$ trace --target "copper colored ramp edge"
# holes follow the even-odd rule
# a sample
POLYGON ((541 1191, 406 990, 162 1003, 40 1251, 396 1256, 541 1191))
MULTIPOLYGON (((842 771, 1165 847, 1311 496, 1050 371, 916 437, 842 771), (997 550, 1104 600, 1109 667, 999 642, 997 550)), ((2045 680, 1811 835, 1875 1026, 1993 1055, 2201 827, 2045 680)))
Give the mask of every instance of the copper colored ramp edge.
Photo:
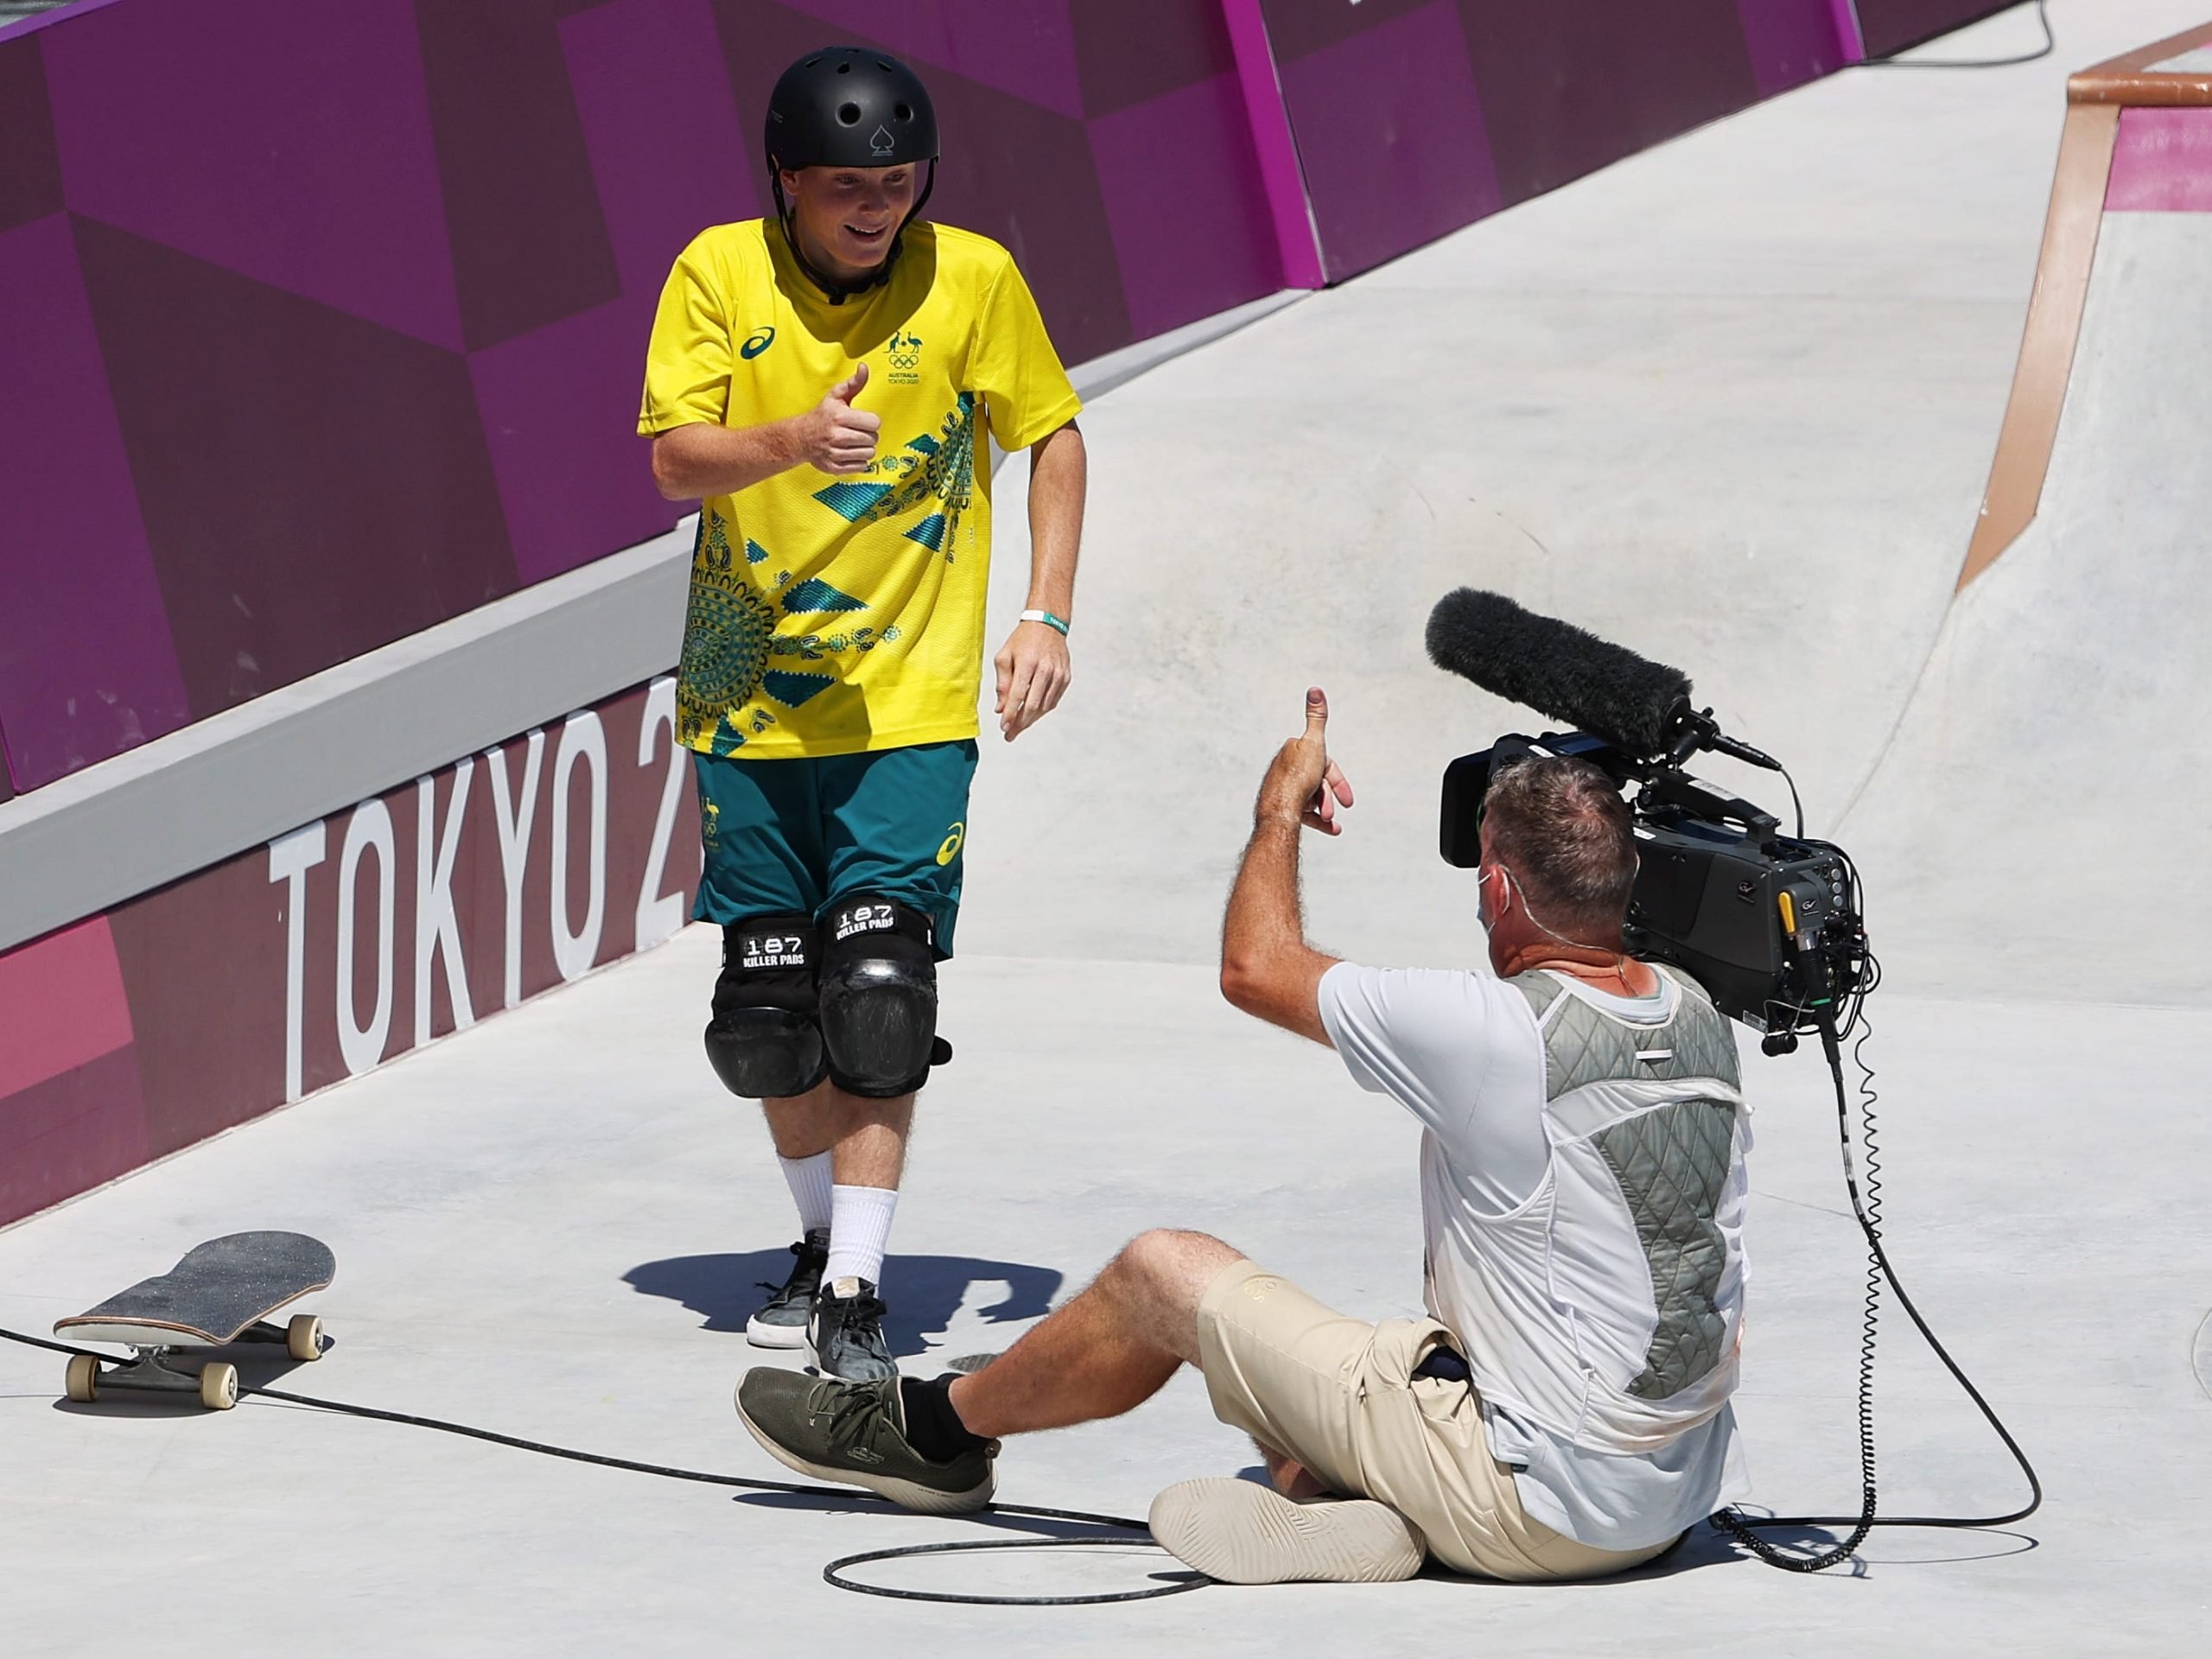
POLYGON ((2000 556, 2035 518, 2050 465, 2087 297, 2122 108, 2212 105, 2212 74, 2153 72, 2151 67, 2212 42, 2211 21, 2094 66, 2069 79, 2069 106, 2020 354, 1987 486, 1956 588, 1962 590, 2000 556))
POLYGON ((2212 105, 2212 73, 2153 72, 2152 67, 2212 42, 2212 21, 2096 65, 2071 77, 2069 83, 2069 102, 2145 106, 2212 105))
POLYGON ((2068 111, 2020 353, 1987 487, 1956 588, 1961 590, 2000 556, 2035 517, 2051 456, 2084 307, 2119 124, 2118 105, 2075 105, 2068 111))

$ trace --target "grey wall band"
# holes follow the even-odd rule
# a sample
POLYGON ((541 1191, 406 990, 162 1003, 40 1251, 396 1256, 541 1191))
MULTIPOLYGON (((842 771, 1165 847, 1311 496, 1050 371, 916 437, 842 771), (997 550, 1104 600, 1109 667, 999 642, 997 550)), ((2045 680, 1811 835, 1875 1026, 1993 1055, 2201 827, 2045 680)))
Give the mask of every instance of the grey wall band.
MULTIPOLYGON (((532 587, 0 804, 0 951, 86 917, 668 671, 680 647, 694 521, 688 518, 666 535, 532 587)), ((1082 365, 1070 375, 1081 396, 1092 400, 1164 362, 1305 298, 1290 292, 1255 302, 1082 365)))
POLYGON ((378 792, 664 672, 677 658, 694 526, 689 520, 667 535, 531 588, 106 760, 0 806, 0 950, 196 871, 378 792))

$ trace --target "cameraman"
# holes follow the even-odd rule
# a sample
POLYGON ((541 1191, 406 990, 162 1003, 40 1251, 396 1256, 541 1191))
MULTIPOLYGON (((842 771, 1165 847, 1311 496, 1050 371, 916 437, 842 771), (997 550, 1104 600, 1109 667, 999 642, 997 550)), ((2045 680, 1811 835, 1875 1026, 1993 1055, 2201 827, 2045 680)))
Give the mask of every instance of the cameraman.
POLYGON ((1649 1561, 1745 1487, 1729 1398, 1738 1377, 1748 1134, 1731 1029, 1692 982, 1627 957, 1621 933, 1637 862, 1627 805, 1603 772, 1579 760, 1529 758, 1495 776, 1484 805, 1478 904, 1495 973, 1376 969, 1337 962, 1306 944, 1297 894, 1300 825, 1335 835, 1352 791, 1325 751, 1326 701, 1314 690, 1304 734, 1284 747, 1267 776, 1225 922, 1221 983, 1239 1008, 1337 1049, 1363 1088, 1391 1095, 1420 1118, 1427 1318, 1366 1323, 1338 1314, 1205 1234, 1155 1230, 1135 1239, 1090 1287, 975 1376, 848 1384, 756 1370, 740 1385, 738 1408, 753 1435, 785 1464, 814 1477, 863 1484, 912 1509, 960 1513, 988 1502, 998 1437, 1118 1414, 1152 1395, 1185 1361, 1202 1369, 1216 1414, 1258 1442, 1275 1489, 1229 1478, 1187 1481, 1160 1494, 1150 1517, 1157 1541, 1192 1567, 1229 1582, 1402 1580, 1429 1557, 1458 1572, 1512 1581, 1596 1578, 1649 1561))

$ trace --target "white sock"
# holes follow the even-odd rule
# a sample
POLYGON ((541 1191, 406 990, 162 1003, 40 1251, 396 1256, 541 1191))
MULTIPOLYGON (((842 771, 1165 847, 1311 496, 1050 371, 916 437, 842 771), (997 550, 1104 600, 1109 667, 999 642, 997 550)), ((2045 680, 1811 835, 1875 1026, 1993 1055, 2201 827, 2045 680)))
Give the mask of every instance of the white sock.
POLYGON ((824 1275, 825 1284, 850 1276, 880 1286, 888 1237, 899 1194, 893 1189, 836 1185, 832 1187, 831 1241, 824 1275))
POLYGON ((827 1230, 832 1225, 832 1154, 826 1151, 799 1160, 778 1157, 798 1210, 803 1233, 827 1230))

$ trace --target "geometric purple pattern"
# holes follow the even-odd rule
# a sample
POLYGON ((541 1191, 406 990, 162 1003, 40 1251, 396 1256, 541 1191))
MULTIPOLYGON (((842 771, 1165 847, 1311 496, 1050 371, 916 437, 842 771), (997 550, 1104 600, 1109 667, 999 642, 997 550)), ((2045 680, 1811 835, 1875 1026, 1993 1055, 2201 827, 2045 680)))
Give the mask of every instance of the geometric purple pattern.
POLYGON ((1240 173, 1184 168, 1178 159, 1192 154, 1252 152, 1249 118, 1240 82, 1233 70, 1089 120, 1087 132, 1120 269, 1130 330, 1138 338, 1153 336, 1280 287, 1280 257, 1265 197, 1248 182, 1257 171, 1256 157, 1240 173))
POLYGON ((1299 143, 1309 200, 1320 234, 1325 271, 1331 281, 1342 280, 1489 214, 1504 205, 1494 168, 1492 145, 1463 26, 1452 0, 1432 0, 1341 37, 1308 55, 1281 63, 1279 73, 1299 143))
POLYGON ((330 3, 329 0, 230 0, 225 5, 120 5, 80 17, 62 16, 41 32, 70 209, 268 284, 454 350, 463 345, 452 263, 448 256, 421 50, 407 6, 330 3))
POLYGON ((1857 0, 1856 8, 1869 60, 1888 56, 2007 8, 2018 0, 1857 0))
MULTIPOLYGON (((1698 125, 1752 105, 1759 97, 1736 0, 1669 0, 1662 7, 1630 0, 1532 7, 1519 0, 1459 0, 1459 5, 1491 130, 1499 183, 1507 204, 1528 199, 1698 125)), ((1795 7, 1810 11, 1815 0, 1789 0, 1795 7)))
MULTIPOLYGON (((792 0, 804 36, 819 44, 835 41, 878 46, 900 57, 931 64, 975 84, 1014 96, 1066 117, 1080 119, 1085 112, 1078 56, 1079 38, 1066 0, 935 0, 935 3, 914 3, 914 0, 792 0)), ((774 61, 771 77, 798 53, 778 58, 780 47, 764 54, 774 61)))
POLYGON ((203 718, 513 591, 516 572, 465 357, 80 215, 71 215, 79 264, 98 327, 107 378, 193 718, 203 718))
POLYGON ((556 28, 565 7, 555 0, 505 0, 496 5, 454 5, 448 0, 419 0, 415 9, 449 247, 467 345, 472 352, 500 344, 620 298, 620 287, 556 28))
POLYGON ((1771 0, 1737 0, 1745 46, 1761 99, 1770 98, 1836 71, 1851 60, 1846 43, 1838 38, 1838 20, 1830 8, 1772 4, 1771 0))
POLYGON ((35 36, 27 35, 0 42, 0 232, 61 211, 62 192, 41 53, 35 36))
POLYGON ((1065 357, 1076 362, 1278 289, 1282 274, 1213 0, 285 0, 85 5, 0 32, 0 792, 25 790, 666 530, 683 512, 653 489, 633 428, 645 334, 675 255, 701 230, 765 211, 760 128, 772 78, 802 51, 845 39, 908 55, 932 83, 949 154, 931 213, 1013 247, 1065 357))
MULTIPOLYGON (((764 211, 760 124, 773 77, 803 50, 845 41, 907 56, 931 83, 947 153, 930 213, 1012 248, 1065 359, 1074 364, 1277 290, 1286 276, 1245 97, 1266 85, 1264 60, 1238 61, 1224 0, 226 0, 188 5, 91 2, 0 32, 0 789, 24 790, 665 530, 681 513, 652 488, 632 427, 652 308, 675 255, 700 230, 764 211)), ((1328 276, 1338 280, 1527 196, 1836 67, 1832 0, 1260 0, 1328 276)), ((1988 0, 1859 0, 1872 54, 1996 9, 1988 0)))
POLYGON ((67 215, 58 213, 0 233, 0 709, 15 789, 26 791, 184 723, 190 714, 98 335, 67 215))
POLYGON ((1843 61, 1830 0, 1367 0, 1357 8, 1262 0, 1330 280, 1342 280, 1502 207, 1551 189, 1625 156, 1832 70, 1843 61))

